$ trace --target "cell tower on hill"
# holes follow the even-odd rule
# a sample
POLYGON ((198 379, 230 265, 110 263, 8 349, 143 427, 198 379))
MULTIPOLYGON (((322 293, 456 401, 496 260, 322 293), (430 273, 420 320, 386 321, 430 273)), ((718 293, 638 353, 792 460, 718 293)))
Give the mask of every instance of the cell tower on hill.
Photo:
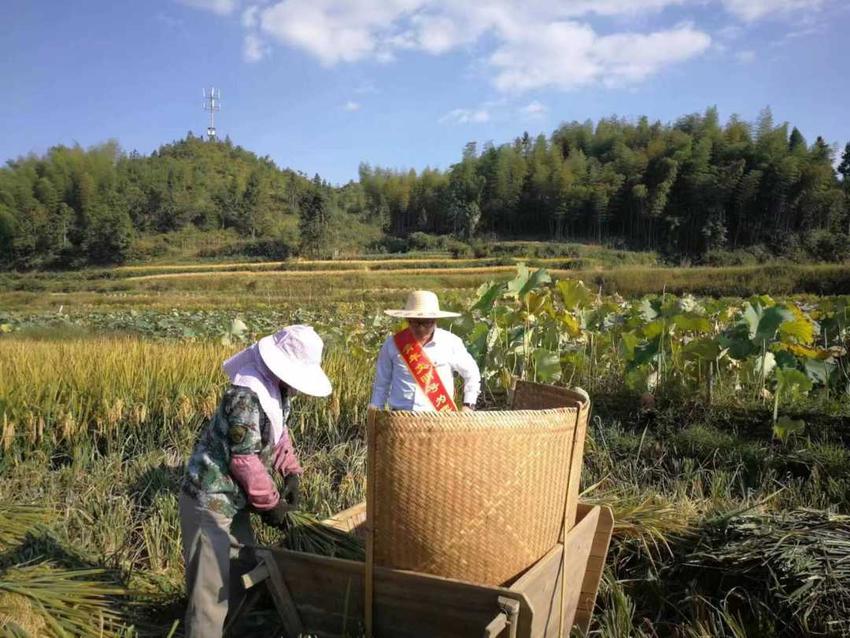
POLYGON ((220 111, 220 105, 221 97, 220 90, 212 87, 208 90, 203 88, 204 106, 204 110, 210 113, 209 124, 207 128, 207 137, 208 141, 217 141, 217 135, 215 125, 215 113, 220 111))

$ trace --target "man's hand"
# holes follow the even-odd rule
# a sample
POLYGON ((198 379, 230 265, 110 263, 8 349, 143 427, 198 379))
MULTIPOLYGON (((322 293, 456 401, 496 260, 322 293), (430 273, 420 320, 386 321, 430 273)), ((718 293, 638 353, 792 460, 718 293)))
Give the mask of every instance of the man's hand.
POLYGON ((285 477, 284 482, 284 487, 281 500, 286 502, 290 509, 295 509, 299 506, 300 496, 299 491, 300 479, 297 474, 290 474, 285 477))
POLYGON ((291 508, 282 497, 274 508, 261 512, 262 521, 271 527, 284 528, 287 526, 288 521, 286 514, 291 508))
POLYGON ((468 404, 464 403, 461 409, 462 412, 471 412, 475 411, 475 406, 472 404, 468 404))

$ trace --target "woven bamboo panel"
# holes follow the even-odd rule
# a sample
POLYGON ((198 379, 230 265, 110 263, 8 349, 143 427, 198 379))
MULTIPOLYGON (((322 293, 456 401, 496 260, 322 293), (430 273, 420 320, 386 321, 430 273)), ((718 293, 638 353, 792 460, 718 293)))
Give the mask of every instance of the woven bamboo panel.
POLYGON ((566 407, 572 407, 578 409, 578 415, 575 433, 575 440, 571 462, 570 479, 567 501, 567 514, 568 528, 572 527, 576 518, 576 511, 578 500, 585 442, 590 411, 590 402, 585 395, 567 388, 525 381, 517 381, 514 387, 512 406, 514 410, 542 409, 566 407))
POLYGON ((368 423, 368 525, 371 531, 372 556, 375 565, 411 570, 487 585, 500 585, 514 578, 553 547, 561 534, 578 409, 574 407, 548 410, 497 412, 425 413, 370 411, 368 423))

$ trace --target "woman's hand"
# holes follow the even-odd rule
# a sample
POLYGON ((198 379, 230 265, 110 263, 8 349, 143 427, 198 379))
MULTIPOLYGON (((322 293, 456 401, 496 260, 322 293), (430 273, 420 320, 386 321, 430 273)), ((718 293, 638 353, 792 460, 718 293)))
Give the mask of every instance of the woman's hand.
POLYGON ((289 474, 284 479, 284 487, 281 500, 286 502, 290 507, 290 509, 295 509, 298 507, 300 499, 300 491, 299 493, 300 479, 298 474, 289 474))

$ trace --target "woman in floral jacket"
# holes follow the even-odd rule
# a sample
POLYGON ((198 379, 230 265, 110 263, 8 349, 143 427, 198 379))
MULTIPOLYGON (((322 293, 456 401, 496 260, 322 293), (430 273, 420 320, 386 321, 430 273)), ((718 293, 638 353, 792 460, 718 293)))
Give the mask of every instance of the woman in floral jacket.
POLYGON ((202 431, 187 464, 179 504, 188 601, 185 632, 186 637, 216 638, 221 635, 230 602, 237 603, 245 593, 240 581, 242 572, 230 563, 240 559, 246 547, 256 543, 249 519, 249 511, 259 512, 267 524, 280 527, 288 510, 297 506, 299 478, 302 470, 293 449, 286 426, 292 397, 298 392, 314 396, 327 396, 332 392, 331 383, 321 368, 322 340, 310 326, 293 325, 265 338, 226 361, 223 367, 230 381, 215 415, 202 431), (284 490, 279 494, 273 477, 276 472, 284 476, 284 490))

